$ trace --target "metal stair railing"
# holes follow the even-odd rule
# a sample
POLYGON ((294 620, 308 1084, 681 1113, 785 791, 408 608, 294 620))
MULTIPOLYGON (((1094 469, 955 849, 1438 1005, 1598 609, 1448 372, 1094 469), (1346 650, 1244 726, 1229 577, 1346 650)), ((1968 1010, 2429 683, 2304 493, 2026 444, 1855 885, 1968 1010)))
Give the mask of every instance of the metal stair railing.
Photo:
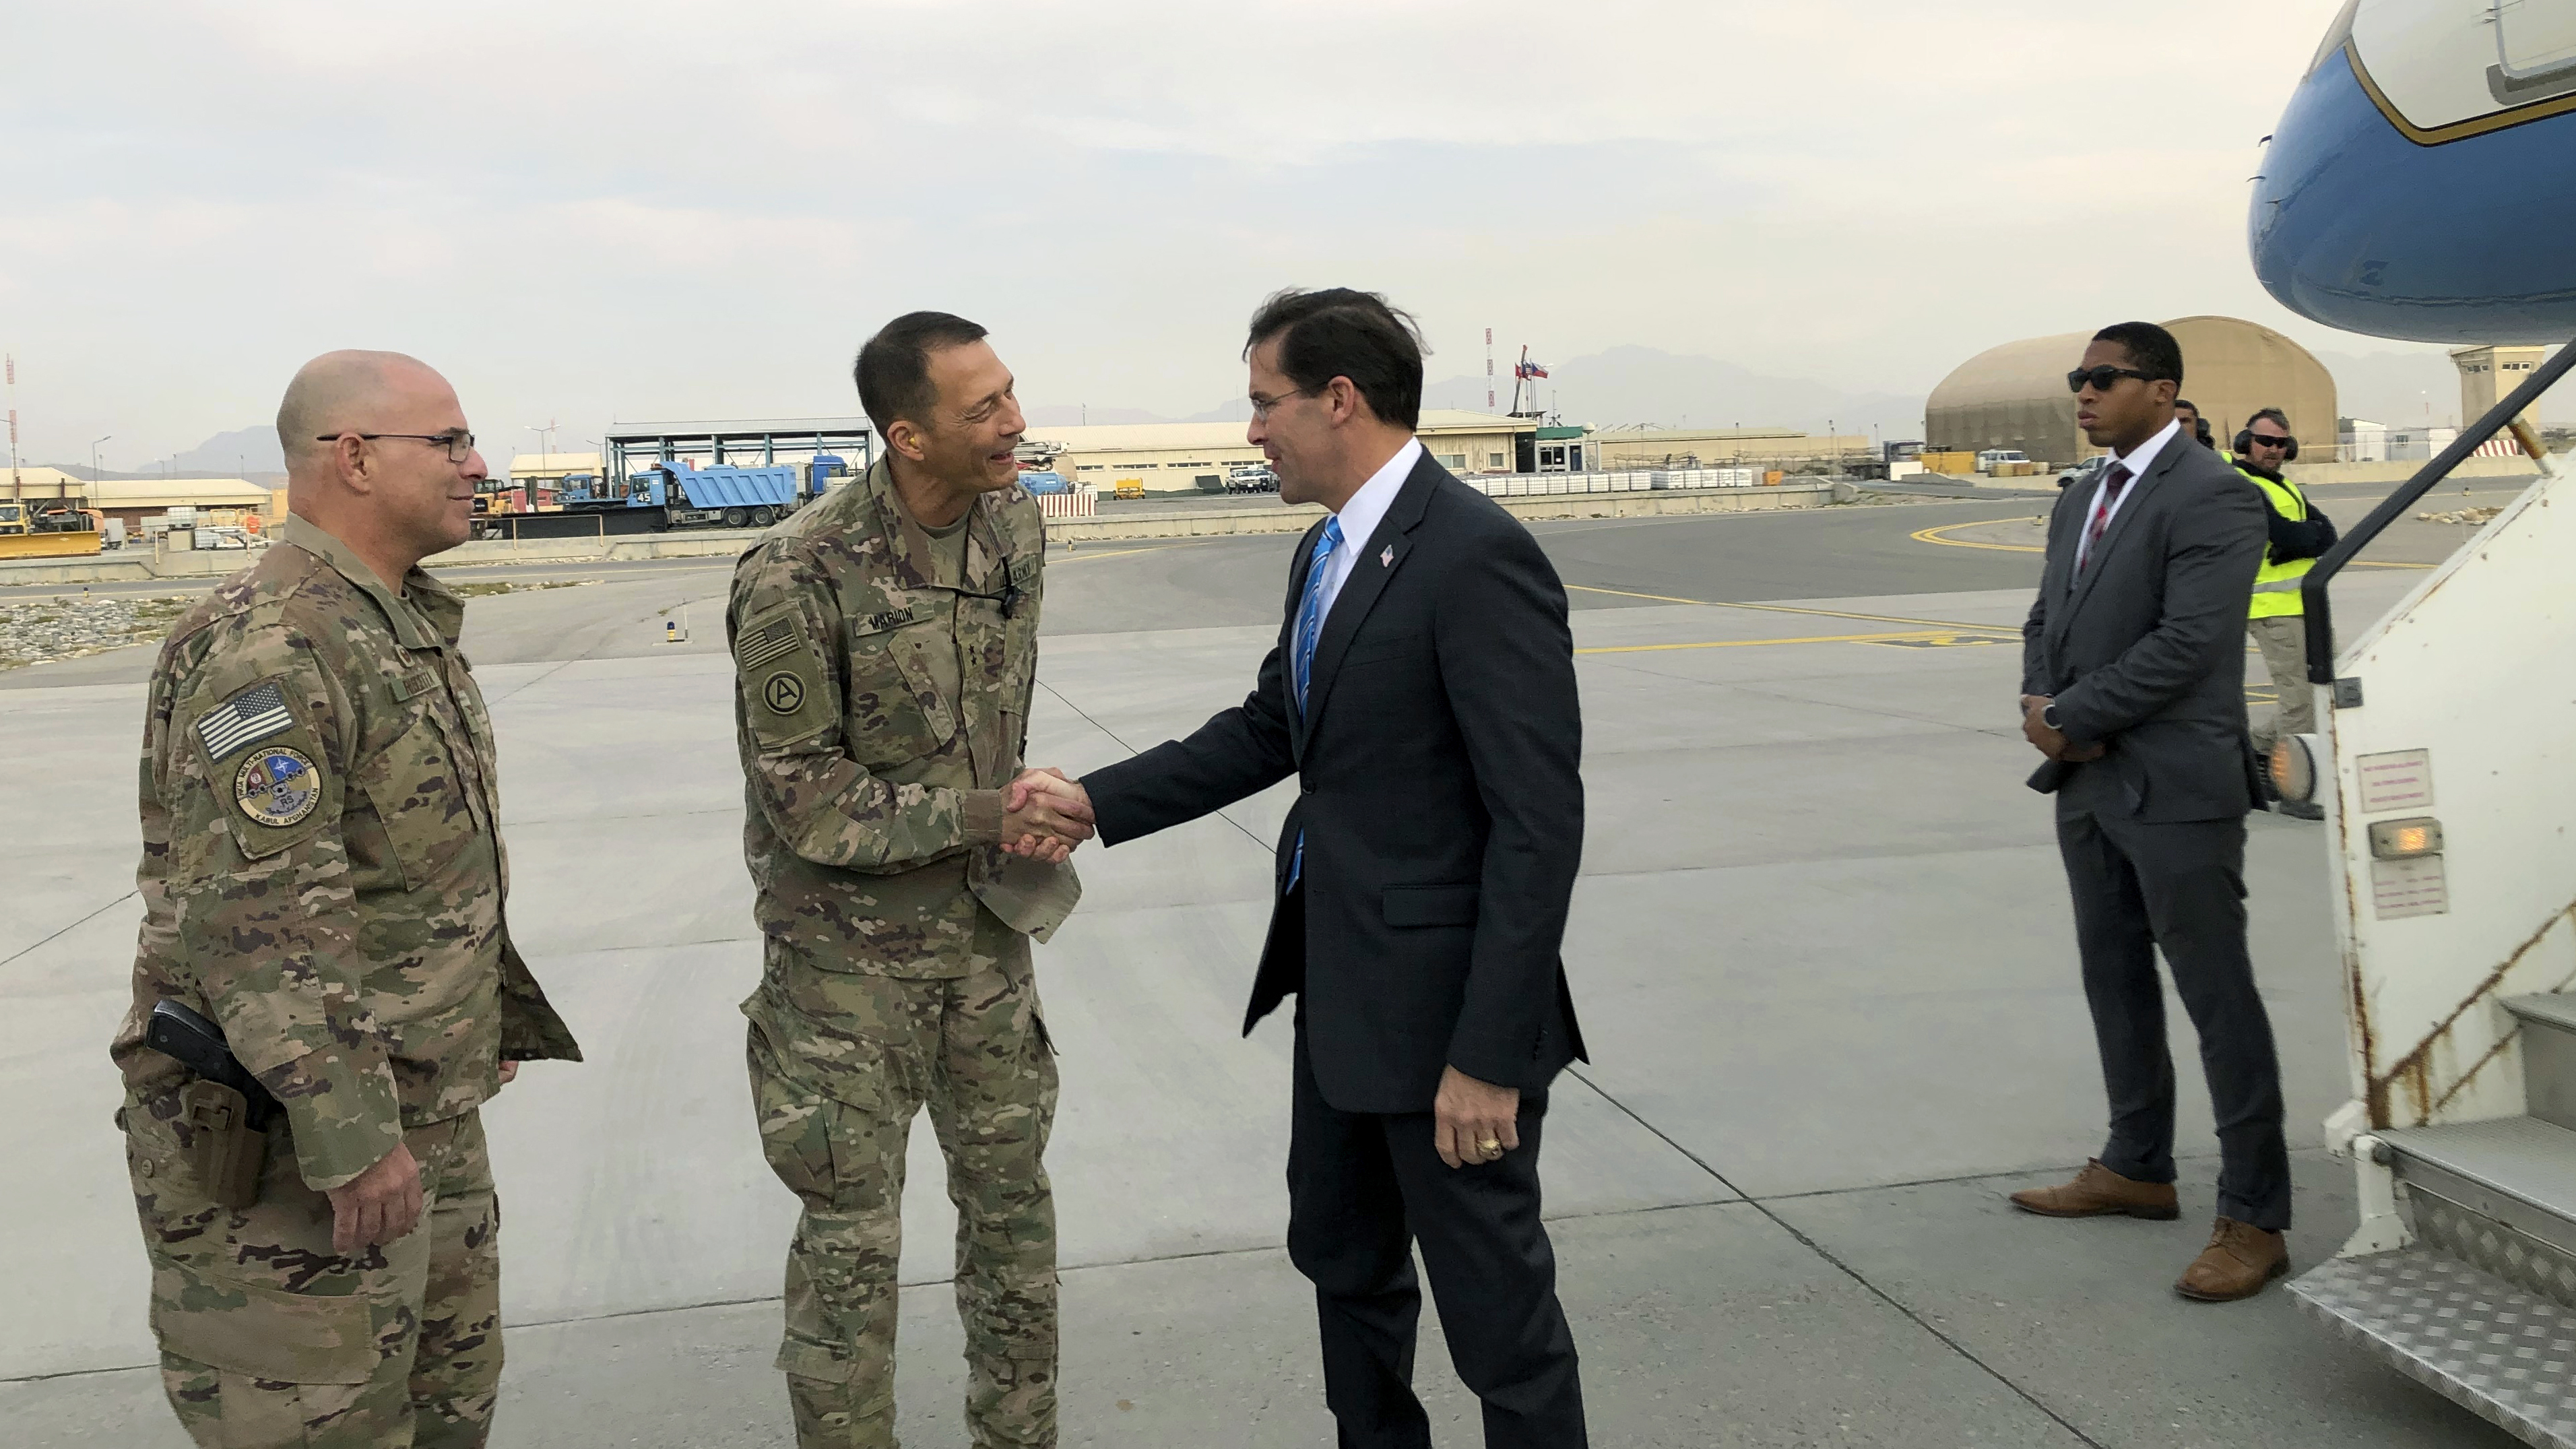
POLYGON ((2318 559, 2301 586, 2309 680, 2314 685, 2333 685, 2337 663, 2328 586, 2335 575, 2372 541, 2490 439, 2510 427, 2526 451, 2546 467, 2540 440, 2517 419, 2576 364, 2576 342, 2562 347, 2518 387, 2461 434, 2318 559))

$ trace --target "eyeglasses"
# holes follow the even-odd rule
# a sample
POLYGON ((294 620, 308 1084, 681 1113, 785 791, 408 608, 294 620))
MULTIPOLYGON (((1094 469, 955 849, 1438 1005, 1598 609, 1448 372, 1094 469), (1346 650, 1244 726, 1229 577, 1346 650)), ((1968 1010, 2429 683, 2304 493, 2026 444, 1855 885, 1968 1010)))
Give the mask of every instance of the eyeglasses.
POLYGON ((335 441, 342 436, 352 436, 369 441, 391 438, 416 440, 443 446, 450 462, 463 463, 473 454, 476 442, 475 437, 470 431, 451 430, 429 435, 348 433, 316 435, 316 441, 335 441))
POLYGON ((2268 435, 2257 433, 2249 433, 2248 437, 2251 445, 2285 448, 2295 440, 2287 434, 2268 435))
POLYGON ((2117 367, 2105 364, 2088 369, 2079 368, 2071 371, 2066 375, 2070 393, 2080 393, 2088 384, 2097 392, 2107 392, 2120 378, 2137 378, 2143 380, 2152 380, 2147 373, 2134 369, 2117 367))
POLYGON ((1256 394, 1250 397, 1253 419, 1265 420, 1277 406, 1295 398, 1314 395, 1319 389, 1303 388, 1275 398, 1264 398, 1256 394))

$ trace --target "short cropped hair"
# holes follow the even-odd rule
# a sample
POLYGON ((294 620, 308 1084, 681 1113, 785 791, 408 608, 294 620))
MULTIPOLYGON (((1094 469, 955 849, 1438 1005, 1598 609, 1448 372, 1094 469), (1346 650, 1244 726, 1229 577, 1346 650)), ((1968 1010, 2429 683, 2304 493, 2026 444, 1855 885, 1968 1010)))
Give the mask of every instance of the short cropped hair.
POLYGON ((2198 406, 2189 399, 2178 397, 2175 401, 2174 406, 2176 410, 2191 409, 2196 415, 2199 411, 2198 406))
POLYGON ((1337 377, 1346 377, 1380 421, 1412 430, 1419 422, 1425 348, 1413 318, 1378 294, 1343 288, 1306 291, 1290 288, 1267 297, 1251 319, 1245 355, 1275 337, 1279 342, 1279 370, 1302 390, 1320 390, 1337 377))
POLYGON ((863 344, 854 362, 853 375, 863 410, 882 437, 897 420, 909 420, 924 428, 930 427, 937 395, 929 374, 929 358, 934 352, 979 341, 988 336, 987 329, 962 317, 942 312, 916 311, 891 320, 863 344))
POLYGON ((2114 324, 2096 333, 2092 341, 2116 343, 2125 350, 2134 369, 2145 374, 2147 380, 2172 380, 2179 385, 2184 377, 2182 352, 2177 341, 2167 329, 2149 322, 2133 321, 2114 324))
POLYGON ((2249 432, 2252 421, 2271 419, 2285 434, 2295 432, 2285 412, 2280 408, 2267 406, 2257 410, 2248 418, 2246 426, 2249 432))

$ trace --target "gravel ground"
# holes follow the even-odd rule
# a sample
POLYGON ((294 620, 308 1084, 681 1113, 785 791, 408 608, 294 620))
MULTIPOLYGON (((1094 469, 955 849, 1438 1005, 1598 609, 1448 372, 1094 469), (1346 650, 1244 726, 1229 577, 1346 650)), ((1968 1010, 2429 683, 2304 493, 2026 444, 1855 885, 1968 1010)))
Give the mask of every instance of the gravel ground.
MULTIPOLYGON (((0 671, 73 658, 160 639, 201 594, 103 595, 92 597, 58 597, 20 602, 0 602, 0 671)), ((450 585, 460 594, 469 598, 597 584, 598 578, 538 581, 474 581, 450 585)))
POLYGON ((159 638, 194 601, 196 594, 149 596, 64 597, 15 603, 0 603, 0 670, 84 656, 159 638))

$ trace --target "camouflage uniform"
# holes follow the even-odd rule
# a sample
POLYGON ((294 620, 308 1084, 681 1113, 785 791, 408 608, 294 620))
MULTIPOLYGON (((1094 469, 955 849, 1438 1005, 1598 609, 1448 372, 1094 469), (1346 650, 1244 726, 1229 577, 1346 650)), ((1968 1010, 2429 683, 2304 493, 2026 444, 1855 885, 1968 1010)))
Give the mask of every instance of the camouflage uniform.
POLYGON ((471 1446, 485 1442, 500 1368, 496 1205, 477 1107, 497 1090, 499 1060, 578 1059, 578 1049, 508 939, 491 724, 457 641, 463 602, 417 569, 397 595, 329 533, 290 517, 263 558, 220 584, 168 637, 151 680, 141 778, 143 924, 134 974, 134 1002, 112 1045, 129 1093, 119 1117, 153 1279, 151 1314, 169 1400, 201 1446, 471 1446), (239 1210, 216 1204, 187 1164, 193 1132, 176 1101, 188 1074, 141 1043, 149 1009, 169 997, 212 1019, 285 1109, 269 1127, 259 1201, 239 1210), (328 1189, 351 1181, 400 1142, 418 1159, 424 1191, 423 1228, 349 1258, 334 1254, 328 1189))
POLYGON ((968 1342, 967 1420, 977 1446, 1055 1444, 1056 1322, 1054 1211, 1042 1161, 1058 1085, 1033 979, 1027 938, 1051 935, 1079 895, 1071 867, 1040 865, 1000 851, 1004 787, 1020 769, 1033 683, 1043 534, 1036 503, 1016 487, 979 498, 948 551, 905 512, 883 462, 774 530, 738 564, 727 623, 737 669, 737 727, 747 783, 746 850, 765 947, 763 985, 747 1000, 748 1060, 765 1155, 805 1207, 788 1255, 781 1354, 803 1446, 892 1446, 893 1359, 905 1146, 912 1117, 928 1105, 960 1216, 955 1289, 968 1342))

